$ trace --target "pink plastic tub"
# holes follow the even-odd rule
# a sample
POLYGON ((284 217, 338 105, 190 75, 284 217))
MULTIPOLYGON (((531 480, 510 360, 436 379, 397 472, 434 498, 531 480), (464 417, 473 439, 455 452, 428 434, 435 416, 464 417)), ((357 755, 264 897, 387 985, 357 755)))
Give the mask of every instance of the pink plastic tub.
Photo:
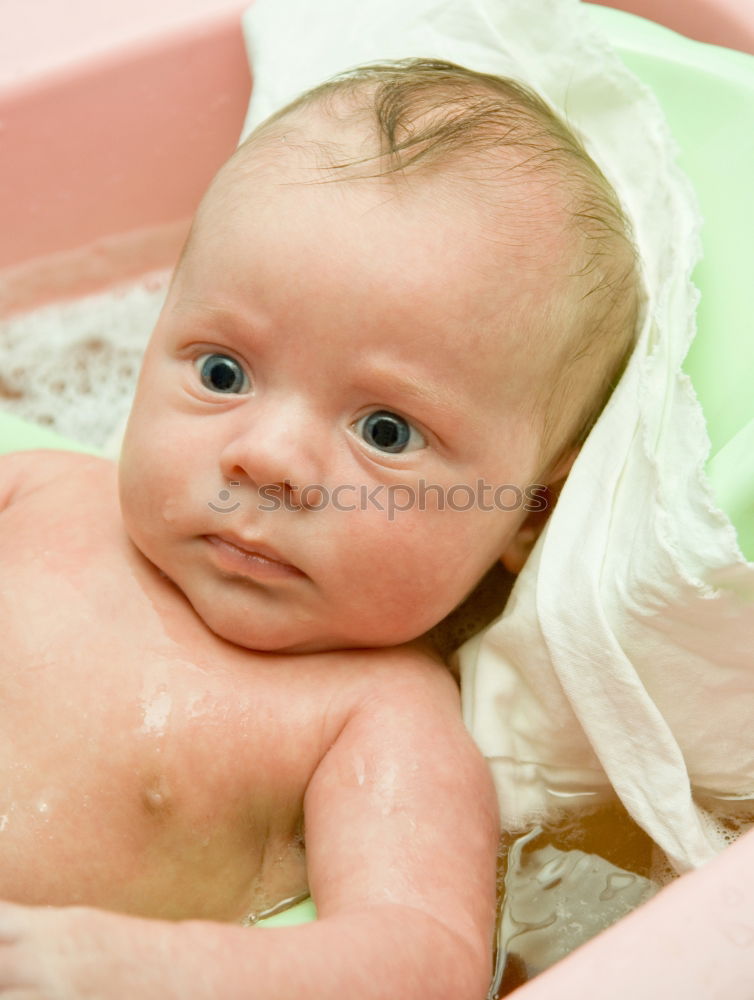
POLYGON ((693 39, 754 54, 754 3, 750 0, 593 0, 604 5, 627 11, 664 25, 693 39))
POLYGON ((81 294, 172 263, 182 243, 190 218, 207 183, 238 142, 251 84, 240 28, 243 0, 135 0, 119 4, 94 0, 37 0, 32 13, 27 0, 4 0, 0 42, 0 220, 0 315, 53 299, 81 294))

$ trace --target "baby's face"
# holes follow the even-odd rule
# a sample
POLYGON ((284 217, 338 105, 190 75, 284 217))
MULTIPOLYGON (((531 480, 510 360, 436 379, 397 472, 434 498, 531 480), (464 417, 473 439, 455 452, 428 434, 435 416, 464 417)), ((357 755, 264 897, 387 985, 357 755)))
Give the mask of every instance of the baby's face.
POLYGON ((537 277, 519 275, 502 248, 483 237, 483 217, 424 182, 403 190, 386 180, 303 185, 315 172, 284 146, 274 170, 236 161, 224 170, 206 199, 145 358, 121 459, 121 501, 126 528, 139 549, 180 588, 211 630, 236 644, 259 650, 298 651, 391 645, 418 637, 453 609, 511 544, 527 514, 515 491, 535 482, 539 440, 526 401, 535 383, 534 352, 520 333, 521 313, 536 296, 537 277))

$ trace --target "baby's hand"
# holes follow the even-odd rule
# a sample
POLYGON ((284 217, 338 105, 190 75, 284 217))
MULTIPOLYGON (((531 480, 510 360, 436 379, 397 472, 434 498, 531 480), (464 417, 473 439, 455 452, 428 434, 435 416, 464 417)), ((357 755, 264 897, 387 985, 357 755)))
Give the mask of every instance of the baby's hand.
POLYGON ((70 1000, 110 995, 97 987, 97 977, 102 975, 102 954, 101 947, 104 930, 97 918, 106 916, 84 908, 32 907, 1 903, 0 908, 0 996, 5 1000, 70 1000))
POLYGON ((173 1000, 205 997, 201 983, 186 964, 185 957, 196 953, 189 939, 195 936, 183 925, 126 917, 82 907, 29 907, 0 902, 0 999, 5 1000, 136 1000, 173 1000))

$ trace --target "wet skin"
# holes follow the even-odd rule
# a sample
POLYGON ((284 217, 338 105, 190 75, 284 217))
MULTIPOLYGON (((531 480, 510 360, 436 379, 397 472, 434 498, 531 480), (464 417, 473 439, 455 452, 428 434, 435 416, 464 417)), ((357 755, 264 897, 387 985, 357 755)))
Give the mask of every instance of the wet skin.
MULTIPOLYGON (((364 650, 301 656, 259 654, 233 645, 209 632, 180 591, 140 554, 127 537, 118 514, 115 467, 104 460, 60 453, 37 454, 35 469, 27 461, 22 489, 0 516, 3 569, 0 585, 0 692, 3 776, 0 896, 20 902, 54 904, 79 903, 150 916, 236 920, 307 888, 302 832, 305 797, 314 772, 349 720, 367 714, 376 689, 389 691, 403 665, 389 654, 364 650)), ((452 734, 458 701, 445 669, 428 661, 421 663, 422 682, 438 688, 452 734)), ((355 756, 351 784, 364 788, 369 762, 355 756)), ((383 802, 378 807, 392 808, 391 789, 382 783, 383 802)), ((404 703, 394 705, 398 719, 414 709, 404 703)))

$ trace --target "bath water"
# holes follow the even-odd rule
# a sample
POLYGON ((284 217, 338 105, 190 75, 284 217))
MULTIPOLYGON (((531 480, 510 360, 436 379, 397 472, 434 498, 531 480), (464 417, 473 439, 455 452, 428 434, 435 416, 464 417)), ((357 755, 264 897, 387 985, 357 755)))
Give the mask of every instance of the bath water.
MULTIPOLYGON (((651 898, 678 876, 664 853, 632 819, 617 798, 609 798, 587 808, 563 809, 552 814, 544 824, 502 837, 498 861, 498 897, 499 903, 495 976, 486 1000, 499 1000, 651 898)), ((699 791, 694 798, 728 844, 754 825, 754 803, 750 800, 726 799, 699 791)))

